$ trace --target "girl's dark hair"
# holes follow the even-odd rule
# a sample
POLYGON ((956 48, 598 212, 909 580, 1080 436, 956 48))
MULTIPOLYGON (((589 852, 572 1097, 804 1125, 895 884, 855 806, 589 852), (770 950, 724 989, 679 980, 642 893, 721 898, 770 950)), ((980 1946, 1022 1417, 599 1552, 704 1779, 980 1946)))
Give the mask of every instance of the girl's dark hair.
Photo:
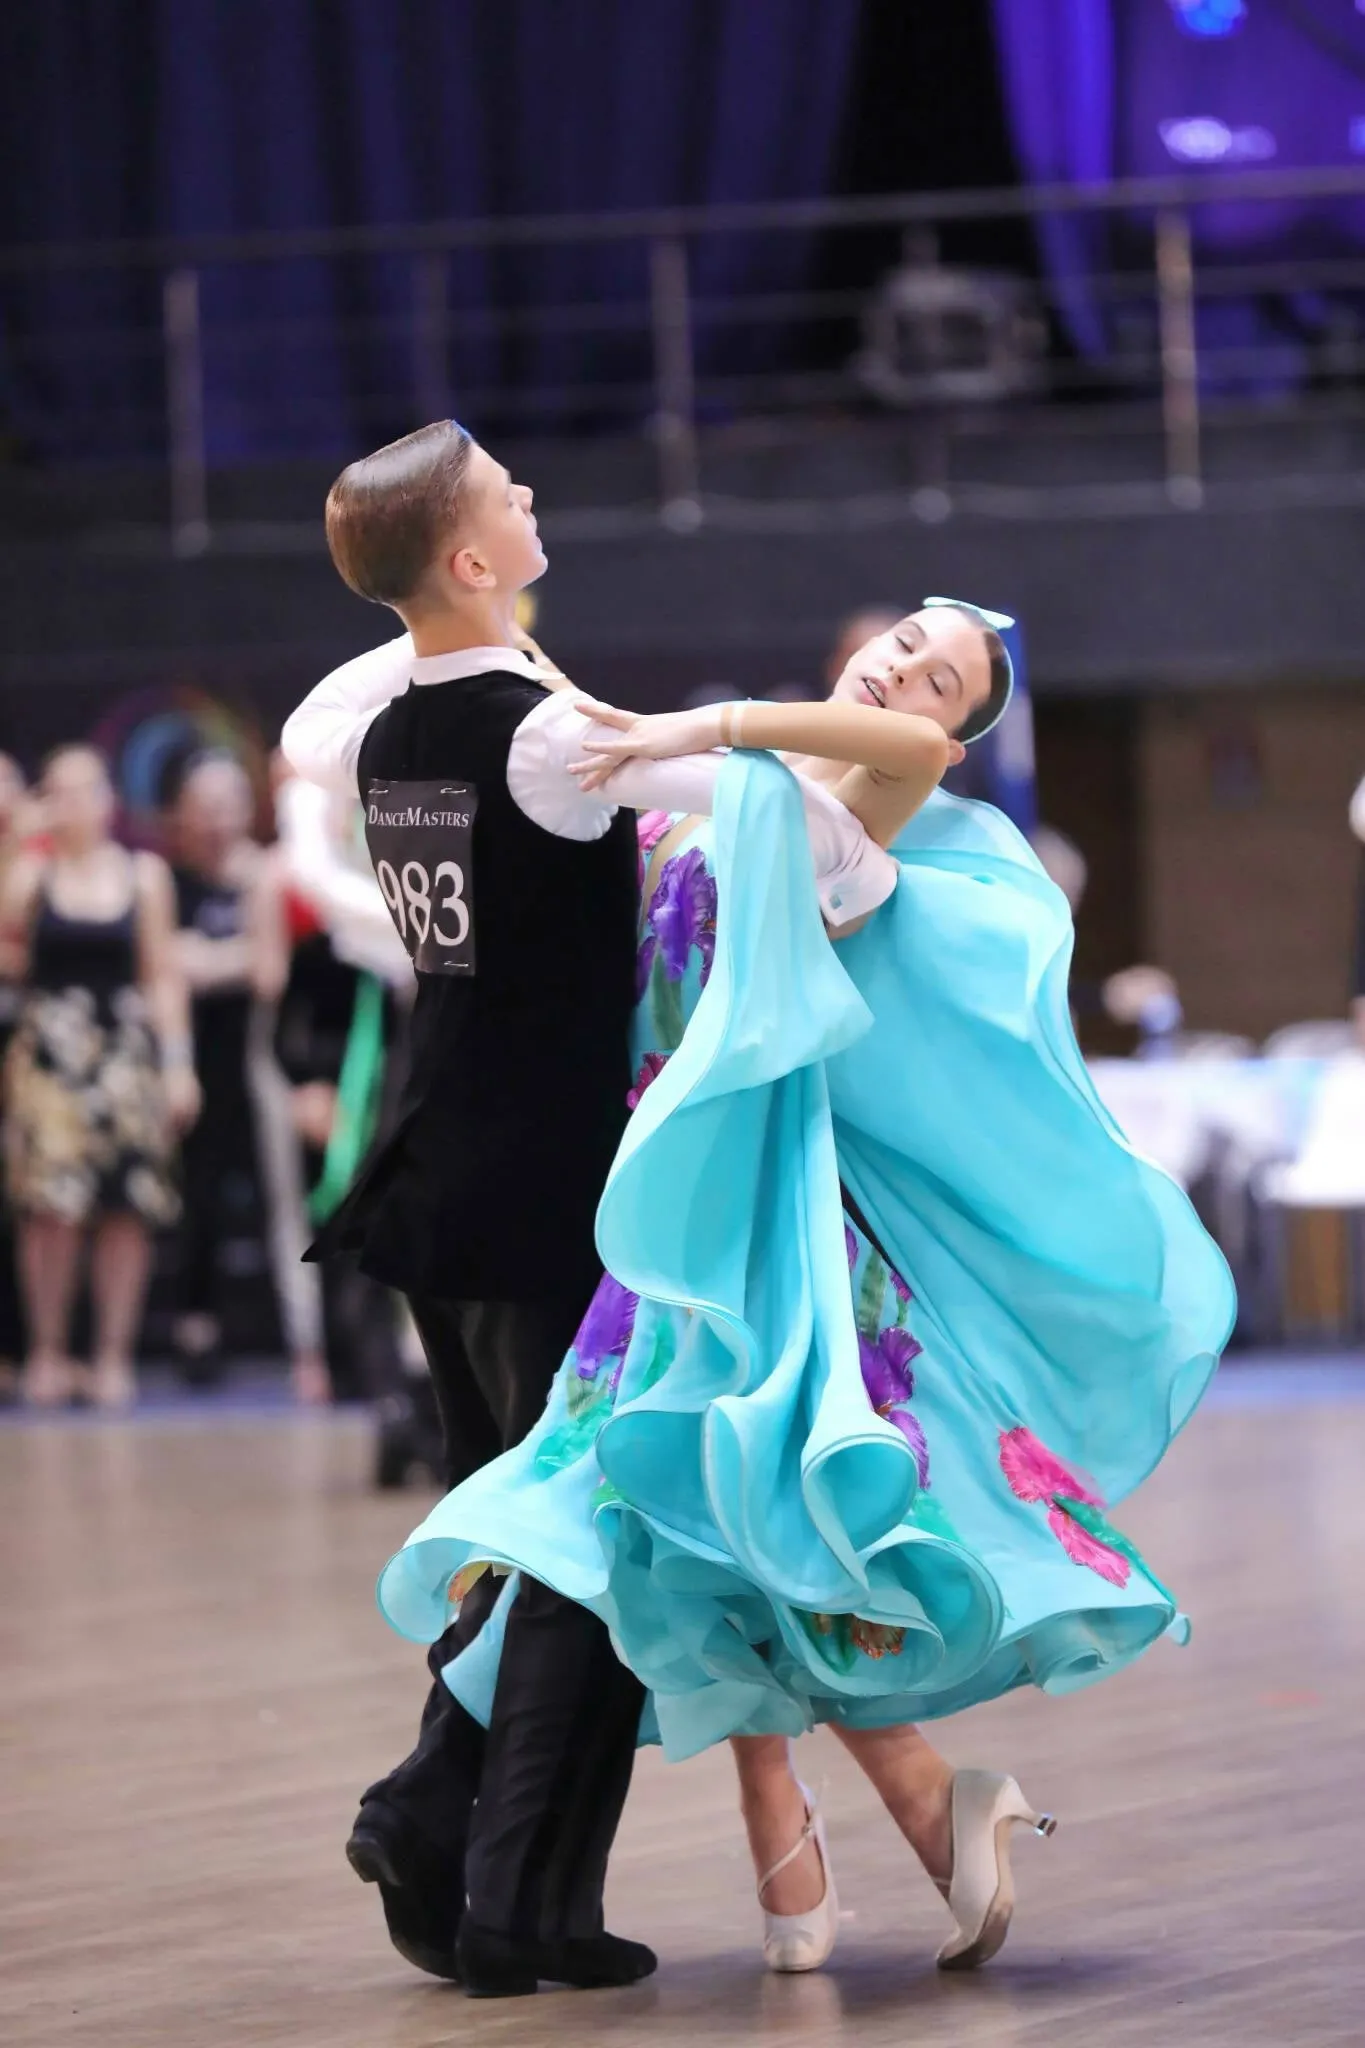
POLYGON ((954 736, 964 744, 978 737, 997 722, 1010 697, 1013 680, 1012 664, 1000 634, 970 605, 953 603, 943 607, 953 609, 979 626, 984 638, 990 665, 990 683, 987 698, 971 712, 954 736))
POLYGON ((459 522, 473 439, 454 419, 432 423, 350 464, 334 482, 325 505, 326 534, 333 562, 346 584, 358 594, 379 604, 398 605, 412 598, 431 564, 442 540, 459 522))

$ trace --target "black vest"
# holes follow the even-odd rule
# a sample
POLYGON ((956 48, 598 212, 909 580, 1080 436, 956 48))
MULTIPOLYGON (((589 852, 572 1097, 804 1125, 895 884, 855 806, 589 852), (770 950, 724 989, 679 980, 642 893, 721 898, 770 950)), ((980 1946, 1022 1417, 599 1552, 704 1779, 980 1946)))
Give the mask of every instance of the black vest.
MULTIPOLYGON (((462 1300, 527 1300, 582 1290, 585 1308, 599 1267, 592 1242, 596 1206, 628 1114, 629 1034, 634 1001, 638 867, 634 813, 620 812, 603 838, 586 844, 552 835, 519 810, 506 784, 509 751, 516 729, 547 693, 522 675, 497 672, 410 687, 372 721, 357 764, 361 797, 439 778, 471 794, 460 801, 474 816, 462 839, 440 837, 442 812, 408 875, 420 904, 429 896, 450 934, 465 932, 455 895, 469 910, 472 971, 420 972, 410 1027, 410 1068, 395 1133, 380 1145, 315 1249, 356 1250, 370 1275, 405 1292, 462 1300), (431 886, 444 855, 459 856, 458 879, 431 886)), ((380 878, 392 905, 405 859, 401 846, 380 878)))

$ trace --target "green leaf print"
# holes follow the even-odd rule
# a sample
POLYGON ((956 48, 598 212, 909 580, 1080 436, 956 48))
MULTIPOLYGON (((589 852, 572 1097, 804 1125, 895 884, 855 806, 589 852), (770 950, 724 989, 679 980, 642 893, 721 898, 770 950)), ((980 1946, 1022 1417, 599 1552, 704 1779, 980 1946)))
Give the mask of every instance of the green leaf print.
POLYGON ((575 1420, 562 1425, 550 1433, 538 1450, 533 1469, 536 1477, 547 1477, 579 1461, 594 1450, 601 1427, 610 1414, 613 1406, 612 1397, 608 1394, 580 1412, 575 1420))
POLYGON ((950 1517, 937 1499, 923 1487, 917 1493, 910 1510, 910 1518, 912 1525, 928 1534, 932 1534, 962 1547, 962 1540, 950 1517))
MULTIPOLYGON (((596 1377, 585 1379, 579 1374, 575 1365, 565 1368, 565 1404, 569 1418, 575 1420, 592 1411, 603 1399, 602 1373, 615 1361, 604 1360, 596 1377)), ((607 1406, 612 1405, 608 1395, 607 1406)))
POLYGON ((666 971, 663 953, 661 949, 655 953, 648 986, 649 1006, 655 1050, 672 1053, 681 1045, 685 1029, 682 983, 670 980, 666 971))
POLYGON ((1055 1494, 1052 1498, 1055 1506, 1061 1509, 1094 1539, 1124 1558, 1140 1573, 1174 1609, 1178 1605, 1173 1594, 1157 1577, 1130 1539, 1108 1521, 1104 1514, 1090 1503, 1076 1498, 1055 1494))
POLYGON ((882 1307, 887 1281, 887 1268, 878 1253, 870 1249, 859 1290, 855 1313, 859 1333, 874 1343, 882 1326, 882 1307))
POLYGON ((652 1351, 640 1384, 640 1392, 646 1392, 659 1381, 673 1363, 676 1355, 677 1342, 676 1333, 671 1315, 665 1311, 655 1328, 652 1351))

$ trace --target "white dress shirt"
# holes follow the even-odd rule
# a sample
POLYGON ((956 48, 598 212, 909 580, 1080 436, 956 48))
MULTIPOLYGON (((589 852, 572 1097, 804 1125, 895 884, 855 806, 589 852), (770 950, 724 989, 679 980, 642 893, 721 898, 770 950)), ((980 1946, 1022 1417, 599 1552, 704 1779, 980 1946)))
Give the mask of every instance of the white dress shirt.
MULTIPOLYGON (((594 723, 576 707, 577 691, 561 688, 530 712, 514 733, 507 769, 508 789, 522 812, 554 835, 587 842, 605 835, 620 803, 642 810, 710 815, 723 751, 666 760, 628 760, 613 773, 607 790, 585 793, 569 771, 594 723)), ((358 797, 357 766, 363 739, 374 717, 412 682, 420 686, 492 672, 513 673, 544 686, 546 675, 525 653, 508 647, 482 647, 429 657, 414 656, 410 636, 405 634, 331 671, 286 722, 280 744, 298 775, 342 797, 358 797)), ((878 908, 895 890, 899 867, 826 787, 799 777, 822 915, 835 928, 878 908)))

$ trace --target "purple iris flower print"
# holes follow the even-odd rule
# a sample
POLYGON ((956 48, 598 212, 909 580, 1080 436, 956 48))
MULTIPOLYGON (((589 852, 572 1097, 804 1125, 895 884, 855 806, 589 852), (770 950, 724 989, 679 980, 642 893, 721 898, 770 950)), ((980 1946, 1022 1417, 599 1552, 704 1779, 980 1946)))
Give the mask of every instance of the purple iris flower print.
POLYGON ((873 1409, 901 1432, 915 1455, 921 1487, 929 1484, 929 1452, 923 1429, 908 1407, 916 1386, 912 1364, 924 1348, 909 1332, 896 1326, 883 1329, 876 1340, 859 1335, 860 1364, 865 1388, 873 1409))
POLYGON ((913 1297, 909 1285, 894 1268, 890 1268, 889 1275, 892 1287, 898 1301, 903 1305, 907 1305, 913 1297))
POLYGON ((617 1381, 632 1335, 640 1298, 608 1274, 604 1274, 573 1343, 578 1377, 585 1379, 594 1379, 607 1358, 615 1361, 612 1385, 617 1381))
POLYGON ((913 1397, 915 1382, 911 1363, 922 1352, 923 1346, 905 1330, 893 1327, 883 1330, 875 1341, 860 1335, 859 1346, 863 1380, 873 1407, 880 1413, 886 1413, 896 1404, 908 1401, 913 1397))
POLYGON ((928 1445, 922 1426, 908 1408, 897 1408, 890 1411, 886 1418, 901 1432, 914 1454, 921 1488, 928 1488, 930 1467, 928 1445))
POLYGON ((708 980, 714 959, 717 907, 717 889, 701 849, 694 846, 665 864, 651 904, 650 921, 670 980, 682 980, 692 948, 696 946, 702 955, 702 985, 708 980))
POLYGON ((859 1254, 859 1247, 857 1238, 851 1226, 845 1222, 844 1230, 845 1246, 850 1274, 855 1270, 859 1254))

